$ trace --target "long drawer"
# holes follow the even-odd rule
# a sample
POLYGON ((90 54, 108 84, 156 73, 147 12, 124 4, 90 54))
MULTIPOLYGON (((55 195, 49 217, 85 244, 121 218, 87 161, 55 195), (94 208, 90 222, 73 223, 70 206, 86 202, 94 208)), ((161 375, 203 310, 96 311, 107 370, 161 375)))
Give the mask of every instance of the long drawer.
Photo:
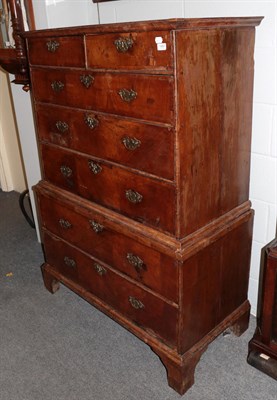
POLYGON ((172 128, 139 122, 132 120, 115 117, 102 114, 97 114, 87 111, 43 104, 36 104, 36 111, 39 138, 44 141, 83 152, 96 157, 112 161, 168 179, 173 180, 174 176, 174 133, 172 128))
POLYGON ((174 114, 173 83, 173 77, 169 76, 159 76, 136 74, 108 73, 96 72, 80 70, 31 68, 31 77, 34 95, 36 101, 81 108, 148 120, 173 124, 174 114))
POLYGON ((178 301, 178 270, 173 259, 155 250, 141 244, 125 235, 117 232, 109 226, 109 222, 104 216, 96 214, 72 204, 71 208, 61 200, 38 194, 38 201, 42 225, 47 230, 76 246, 120 271, 167 298, 177 303, 178 301))
POLYGON ((110 269, 107 265, 100 262, 58 239, 45 234, 44 237, 44 245, 46 260, 51 266, 55 268, 64 276, 72 280, 117 310, 137 324, 161 337, 168 343, 172 345, 176 345, 176 336, 178 312, 178 308, 172 305, 139 286, 126 279, 121 275, 110 269))
POLYGON ((42 155, 44 175, 45 179, 58 186, 73 192, 93 201, 137 220, 141 222, 159 229, 173 233, 175 228, 174 216, 175 210, 174 206, 175 202, 175 186, 171 183, 161 181, 137 174, 112 164, 94 159, 85 155, 64 150, 55 146, 47 145, 42 145, 42 155))

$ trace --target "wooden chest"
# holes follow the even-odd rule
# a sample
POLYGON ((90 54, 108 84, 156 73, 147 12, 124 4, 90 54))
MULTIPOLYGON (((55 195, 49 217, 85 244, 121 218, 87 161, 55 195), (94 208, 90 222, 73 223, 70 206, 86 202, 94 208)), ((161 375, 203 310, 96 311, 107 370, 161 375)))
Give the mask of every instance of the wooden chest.
POLYGON ((265 247, 263 257, 263 262, 260 276, 259 299, 259 310, 257 320, 257 327, 254 335, 252 339, 249 343, 248 363, 259 369, 277 380, 277 239, 275 239, 265 247))
POLYGON ((186 20, 182 19, 47 30, 26 33, 28 53, 43 179, 35 188, 39 208, 45 255, 45 263, 42 268, 45 286, 54 293, 60 281, 145 341, 159 356, 167 369, 169 385, 182 394, 193 384, 195 366, 208 344, 228 326, 239 334, 248 327, 249 305, 247 297, 253 216, 249 200, 249 181, 253 79, 253 56, 255 27, 260 23, 261 17, 186 20))

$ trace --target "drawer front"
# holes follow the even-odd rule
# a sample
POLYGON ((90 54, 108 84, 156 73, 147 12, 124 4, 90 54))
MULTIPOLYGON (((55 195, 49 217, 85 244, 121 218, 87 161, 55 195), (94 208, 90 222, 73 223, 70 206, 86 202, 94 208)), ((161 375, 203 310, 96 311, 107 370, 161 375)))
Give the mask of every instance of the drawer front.
MULTIPOLYGON (((132 239, 109 228, 108 221, 101 215, 97 215, 90 212, 79 209, 70 208, 61 201, 52 199, 39 195, 39 201, 41 220, 44 228, 106 263, 167 298, 177 303, 178 299, 178 272, 174 260, 169 257, 139 243, 132 239)), ((64 264, 62 268, 66 268, 64 264)), ((74 270, 70 270, 74 274, 74 270)))
POLYGON ((144 69, 151 70, 166 71, 173 68, 172 42, 170 32, 162 31, 157 31, 153 32, 138 32, 114 34, 96 35, 88 35, 86 38, 86 45, 88 64, 88 68, 118 69, 129 70, 127 69, 139 70, 144 69))
POLYGON ((77 283, 112 307, 143 328, 156 334, 172 345, 176 345, 176 332, 178 312, 176 308, 159 298, 124 278, 112 270, 105 264, 99 262, 76 249, 66 244, 58 239, 54 239, 45 234, 44 242, 46 261, 53 267, 58 269, 61 274, 77 283))
POLYGON ((175 212, 175 188, 173 184, 162 181, 158 181, 145 176, 138 175, 114 165, 91 158, 80 154, 76 154, 69 151, 65 151, 57 147, 46 145, 42 145, 42 158, 44 166, 44 175, 45 179, 56 185, 80 195, 85 198, 117 211, 143 223, 151 225, 158 229, 164 230, 173 233, 175 228, 174 218, 175 212))
POLYGON ((84 40, 82 36, 74 36, 70 37, 66 37, 31 38, 27 40, 28 48, 29 60, 31 65, 41 65, 58 66, 81 67, 85 67, 85 63, 84 40))
POLYGON ((96 157, 112 161, 168 179, 173 180, 174 176, 174 133, 172 128, 163 127, 154 125, 141 123, 106 115, 92 113, 88 111, 75 110, 56 106, 37 104, 36 109, 38 131, 40 139, 44 141, 66 147, 86 153, 96 157))
POLYGON ((72 71, 57 69, 50 70, 32 68, 32 84, 36 101, 81 108, 137 118, 153 121, 169 123, 173 123, 173 78, 168 76, 156 76, 136 74, 102 73, 95 73, 91 71, 81 70, 72 71))
POLYGON ((49 181, 60 187, 68 190, 77 194, 79 194, 78 169, 78 158, 74 153, 68 152, 64 152, 46 145, 42 145, 41 150, 42 172, 44 177, 49 181))

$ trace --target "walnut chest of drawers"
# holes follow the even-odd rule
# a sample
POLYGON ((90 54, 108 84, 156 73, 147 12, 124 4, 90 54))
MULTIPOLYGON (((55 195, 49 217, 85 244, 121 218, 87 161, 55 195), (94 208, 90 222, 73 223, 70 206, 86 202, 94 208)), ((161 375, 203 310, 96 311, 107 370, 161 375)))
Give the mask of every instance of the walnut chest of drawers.
POLYGON ((169 385, 182 394, 193 384, 195 366, 209 343, 228 326, 238 335, 248 327, 249 305, 247 297, 253 214, 249 200, 249 180, 253 78, 253 56, 255 29, 262 18, 181 19, 46 30, 27 33, 26 38, 43 178, 35 188, 40 216, 46 263, 42 267, 45 286, 52 292, 56 291, 60 281, 146 342, 161 359, 167 369, 169 385))

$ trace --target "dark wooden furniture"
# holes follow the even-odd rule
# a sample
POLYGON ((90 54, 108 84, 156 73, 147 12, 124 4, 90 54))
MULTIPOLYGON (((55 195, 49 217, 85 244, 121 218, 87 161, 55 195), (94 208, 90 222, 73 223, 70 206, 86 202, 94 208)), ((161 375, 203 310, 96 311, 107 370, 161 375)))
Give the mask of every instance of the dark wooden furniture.
POLYGON ((32 88, 43 174, 43 180, 35 187, 40 215, 46 261, 42 268, 45 285, 50 292, 55 292, 60 281, 145 341, 161 359, 167 369, 169 385, 182 394, 193 384, 195 366, 209 343, 229 326, 238 336, 247 328, 250 308, 247 296, 253 215, 248 198, 252 107, 254 34, 261 17, 248 18, 182 19, 131 23, 38 31, 26 33, 32 88))
POLYGON ((94 3, 106 2, 111 1, 119 1, 117 0, 93 0, 94 3))
MULTIPOLYGON (((13 83, 24 85, 24 90, 28 90, 29 79, 28 66, 25 43, 20 35, 24 30, 24 25, 22 9, 20 0, 1 0, 6 4, 5 12, 10 12, 13 31, 13 37, 15 42, 15 46, 6 48, 3 44, 0 43, 0 66, 6 71, 16 76, 13 83)), ((30 29, 35 29, 35 25, 33 9, 32 0, 24 0, 27 19, 28 24, 30 29)))
POLYGON ((254 336, 249 344, 248 363, 255 367, 276 379, 277 379, 277 239, 275 239, 265 247, 263 267, 261 271, 260 288, 260 298, 259 311, 257 321, 257 327, 254 336))

